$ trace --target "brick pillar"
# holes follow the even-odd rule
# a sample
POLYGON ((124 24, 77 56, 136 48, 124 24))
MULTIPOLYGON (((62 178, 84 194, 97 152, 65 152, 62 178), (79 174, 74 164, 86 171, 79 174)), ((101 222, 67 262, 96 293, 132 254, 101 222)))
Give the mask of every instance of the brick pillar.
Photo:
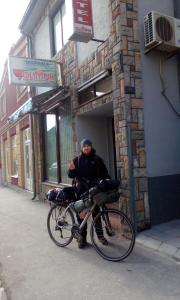
POLYGON ((144 110, 143 112, 144 104, 142 90, 142 76, 141 63, 140 44, 138 28, 137 0, 125 0, 113 1, 111 0, 112 16, 112 28, 116 27, 115 34, 111 35, 111 40, 113 44, 113 62, 112 66, 113 76, 113 82, 114 106, 116 142, 117 165, 119 174, 121 175, 122 185, 122 191, 121 206, 127 213, 129 210, 129 204, 130 194, 133 190, 134 199, 136 208, 136 221, 139 228, 142 229, 149 225, 150 220, 148 196, 148 186, 146 168, 146 154, 144 136, 144 110), (131 152, 129 156, 127 128, 130 128, 131 132, 131 137, 130 146, 131 152), (129 168, 131 168, 133 176, 133 186, 130 185, 130 172, 129 168), (130 155, 132 159, 132 162, 130 166, 130 155))

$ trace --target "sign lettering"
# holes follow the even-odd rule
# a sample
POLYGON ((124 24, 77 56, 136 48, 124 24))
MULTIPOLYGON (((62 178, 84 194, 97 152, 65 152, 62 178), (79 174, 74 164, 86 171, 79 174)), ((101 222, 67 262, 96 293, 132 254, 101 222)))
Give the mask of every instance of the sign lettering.
POLYGON ((84 42, 87 42, 91 40, 93 36, 92 16, 92 11, 91 0, 72 0, 73 6, 73 12, 74 28, 74 32, 70 39, 72 40, 84 42))
POLYGON ((17 85, 38 86, 56 87, 58 85, 57 72, 57 64, 55 61, 36 59, 32 59, 20 57, 16 57, 10 56, 9 59, 9 72, 10 82, 15 84, 17 85))

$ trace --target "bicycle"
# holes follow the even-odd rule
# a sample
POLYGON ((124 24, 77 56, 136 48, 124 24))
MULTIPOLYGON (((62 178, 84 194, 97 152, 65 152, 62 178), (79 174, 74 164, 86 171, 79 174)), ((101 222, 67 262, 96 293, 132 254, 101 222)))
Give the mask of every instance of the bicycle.
POLYGON ((131 221, 129 219, 123 212, 118 209, 107 207, 107 203, 112 203, 118 200, 119 196, 118 192, 114 190, 109 193, 108 197, 106 197, 106 201, 103 201, 103 197, 108 193, 99 193, 100 197, 98 198, 97 186, 90 189, 79 198, 81 199, 77 199, 76 190, 72 187, 66 187, 57 191, 56 196, 50 197, 53 199, 47 199, 54 202, 48 214, 47 221, 47 227, 49 235, 52 240, 57 246, 64 247, 71 243, 74 237, 78 241, 82 240, 81 231, 89 219, 96 205, 99 205, 100 211, 92 221, 90 227, 90 236, 93 247, 101 257, 107 260, 116 262, 117 261, 121 261, 128 257, 133 250, 135 243, 135 231, 131 221), (85 209, 86 211, 86 215, 83 221, 80 225, 76 223, 74 214, 85 209), (103 233, 103 234, 109 245, 103 245, 99 239, 98 231, 103 233), (63 196, 67 193, 69 189, 71 196, 69 201, 68 196, 63 196))

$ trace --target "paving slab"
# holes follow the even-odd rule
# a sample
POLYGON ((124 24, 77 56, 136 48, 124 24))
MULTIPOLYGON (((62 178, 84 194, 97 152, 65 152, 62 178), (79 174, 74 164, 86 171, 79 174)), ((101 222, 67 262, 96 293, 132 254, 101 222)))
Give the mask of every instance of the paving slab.
POLYGON ((179 219, 177 220, 173 220, 173 221, 157 225, 148 230, 146 230, 142 232, 137 235, 136 242, 150 248, 160 252, 169 256, 177 260, 180 260, 180 221, 179 219))

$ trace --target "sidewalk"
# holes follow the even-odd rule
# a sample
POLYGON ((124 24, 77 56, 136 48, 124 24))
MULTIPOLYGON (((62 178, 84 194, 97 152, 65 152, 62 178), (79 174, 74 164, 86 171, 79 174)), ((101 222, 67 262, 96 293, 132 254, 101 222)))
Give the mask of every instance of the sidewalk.
POLYGON ((136 242, 140 244, 167 255, 176 260, 180 261, 180 219, 154 226, 152 229, 148 230, 142 232, 137 235, 136 242))
MULTIPOLYGON (((47 230, 47 216, 50 206, 42 201, 32 201, 32 195, 22 190, 0 187, 0 217, 1 221, 0 230, 0 275, 1 279, 0 294, 0 300, 54 300, 58 299, 73 300, 111 299, 116 300, 122 299, 137 300, 168 300, 170 299, 175 300, 180 299, 179 295, 179 275, 180 267, 177 262, 170 259, 164 259, 164 255, 160 254, 142 246, 137 243, 133 252, 125 261, 118 263, 111 263, 102 259, 94 250, 90 243, 85 250, 78 249, 76 241, 73 241, 67 248, 58 248, 50 239, 47 230), (131 288, 129 288, 129 282, 131 282, 131 288), (168 280, 173 277, 173 281, 168 280), (83 291, 81 288, 83 282, 83 291)), ((142 240, 141 235, 146 235, 146 231, 138 235, 137 240, 142 240)))

